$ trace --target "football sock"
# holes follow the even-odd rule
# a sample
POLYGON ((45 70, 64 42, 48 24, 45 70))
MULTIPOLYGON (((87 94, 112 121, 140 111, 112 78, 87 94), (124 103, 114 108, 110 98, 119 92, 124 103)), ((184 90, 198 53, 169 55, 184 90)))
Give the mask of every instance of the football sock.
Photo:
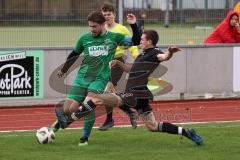
POLYGON ((182 130, 182 135, 186 137, 188 137, 188 135, 185 129, 183 127, 182 130))
POLYGON ((109 121, 113 121, 113 113, 112 112, 108 112, 107 115, 106 121, 109 122, 109 121))
POLYGON ((185 129, 183 128, 170 123, 164 122, 160 122, 158 125, 158 131, 161 132, 166 132, 170 134, 177 134, 182 135, 188 137, 188 134, 187 134, 185 129))
POLYGON ((113 121, 113 108, 107 107, 105 107, 107 114, 106 120, 104 121, 110 122, 108 121, 113 121))
POLYGON ((89 137, 91 133, 92 128, 93 128, 95 121, 95 112, 93 112, 95 111, 91 112, 88 116, 84 117, 84 124, 83 133, 83 137, 89 137))
POLYGON ((83 137, 88 138, 90 136, 91 132, 91 130, 83 130, 83 137))
POLYGON ((73 113, 71 114, 71 118, 74 120, 76 120, 88 115, 96 108, 96 105, 92 102, 94 101, 91 100, 87 101, 84 105, 84 103, 73 113))
POLYGON ((59 130, 60 126, 59 122, 57 121, 55 121, 52 125, 51 127, 53 131, 53 132, 57 132, 59 130))
POLYGON ((127 114, 129 115, 133 113, 134 113, 128 106, 124 105, 119 107, 119 108, 127 114))

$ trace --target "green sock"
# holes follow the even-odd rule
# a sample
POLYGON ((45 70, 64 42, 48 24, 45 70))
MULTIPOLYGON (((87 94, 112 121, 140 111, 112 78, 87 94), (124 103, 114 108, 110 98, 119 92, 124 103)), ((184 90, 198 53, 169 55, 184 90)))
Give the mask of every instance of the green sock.
POLYGON ((83 133, 83 137, 89 137, 92 129, 94 125, 95 121, 95 112, 93 112, 95 111, 91 112, 88 116, 84 117, 84 124, 83 133))

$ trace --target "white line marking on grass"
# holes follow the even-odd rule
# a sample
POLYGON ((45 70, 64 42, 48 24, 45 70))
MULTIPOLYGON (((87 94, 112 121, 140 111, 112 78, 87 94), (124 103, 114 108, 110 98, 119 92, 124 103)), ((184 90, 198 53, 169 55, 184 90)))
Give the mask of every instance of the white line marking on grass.
POLYGON ((14 130, 10 131, 0 131, 0 133, 7 133, 12 132, 10 133, 17 132, 24 132, 35 131, 33 130, 14 130))
MULTIPOLYGON (((203 122, 193 122, 179 123, 175 123, 173 124, 186 125, 202 124, 209 124, 213 123, 211 124, 222 123, 239 123, 240 121, 240 120, 236 120, 232 121, 219 121, 203 122)), ((6 133, 21 132, 28 132, 37 131, 35 130, 14 130, 10 131, 0 131, 0 133, 6 133)), ((117 125, 119 126, 114 126, 114 128, 130 128, 133 126, 129 125, 117 125)), ((68 128, 65 130, 70 130, 83 129, 83 127, 79 127, 75 128, 68 128)), ((140 125, 137 126, 139 127, 145 126, 144 124, 140 124, 140 125)), ((94 129, 98 129, 100 127, 93 127, 94 129)))

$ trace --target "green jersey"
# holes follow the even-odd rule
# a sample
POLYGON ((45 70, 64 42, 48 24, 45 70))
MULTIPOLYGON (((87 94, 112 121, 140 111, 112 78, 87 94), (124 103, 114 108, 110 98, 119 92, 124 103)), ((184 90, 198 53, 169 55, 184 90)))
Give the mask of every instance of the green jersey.
POLYGON ((94 78, 106 80, 108 81, 110 72, 109 66, 109 62, 111 61, 114 56, 117 47, 119 43, 123 42, 126 37, 125 35, 117 33, 115 33, 107 31, 105 34, 94 37, 91 32, 88 33, 83 35, 78 41, 75 48, 74 49, 75 52, 79 54, 83 54, 83 60, 80 68, 78 74, 78 76, 86 78, 94 78))

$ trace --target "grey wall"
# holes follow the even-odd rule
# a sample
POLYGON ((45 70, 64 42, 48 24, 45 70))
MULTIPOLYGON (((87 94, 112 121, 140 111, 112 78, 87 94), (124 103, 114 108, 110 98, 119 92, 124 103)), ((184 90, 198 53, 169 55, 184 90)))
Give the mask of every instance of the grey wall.
MULTIPOLYGON (((183 50, 175 55, 170 61, 165 62, 161 63, 168 68, 168 72, 161 78, 171 83, 174 87, 171 93, 178 93, 197 94, 209 92, 212 93, 220 93, 224 91, 233 91, 233 47, 202 48, 183 48, 183 50)), ((71 50, 67 49, 66 50, 60 49, 62 50, 45 50, 44 53, 44 98, 55 98, 64 97, 67 91, 68 87, 63 88, 64 93, 60 93, 56 91, 50 87, 50 76, 57 67, 64 63, 67 57, 71 50)), ((66 83, 70 85, 76 74, 81 62, 81 58, 76 62, 75 67, 78 67, 75 71, 70 73, 65 80, 65 84, 66 83)), ((62 89, 62 83, 59 83, 60 79, 55 78, 52 83, 62 89)), ((120 84, 124 85, 126 80, 124 75, 120 84)))
POLYGON ((211 92, 216 93, 224 91, 232 91, 233 81, 233 49, 231 48, 196 48, 194 49, 187 49, 187 80, 186 78, 187 90, 185 90, 189 93, 200 93, 211 92))

